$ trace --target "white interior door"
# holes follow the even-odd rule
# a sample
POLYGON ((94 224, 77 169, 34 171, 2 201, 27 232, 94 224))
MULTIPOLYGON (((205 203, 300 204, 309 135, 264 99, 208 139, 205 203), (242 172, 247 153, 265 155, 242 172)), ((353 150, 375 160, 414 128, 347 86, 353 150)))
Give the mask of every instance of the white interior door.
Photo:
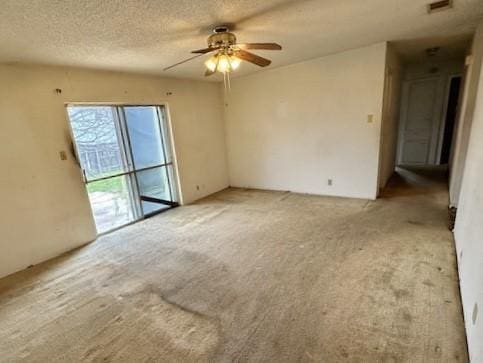
POLYGON ((437 147, 437 139, 439 127, 439 108, 441 101, 441 81, 439 77, 426 79, 409 81, 404 84, 401 116, 399 150, 398 163, 405 165, 417 165, 436 164, 435 156, 437 147))

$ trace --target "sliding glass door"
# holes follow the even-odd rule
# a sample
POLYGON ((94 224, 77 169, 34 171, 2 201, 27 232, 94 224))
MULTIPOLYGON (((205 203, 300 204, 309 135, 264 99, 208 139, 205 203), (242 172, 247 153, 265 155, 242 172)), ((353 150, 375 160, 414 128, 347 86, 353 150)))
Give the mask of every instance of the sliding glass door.
POLYGON ((101 233, 114 229, 142 218, 150 216, 177 205, 177 200, 171 146, 164 106, 98 106, 68 105, 68 111, 80 166, 82 168, 97 229, 101 233))
POLYGON ((122 109, 130 142, 130 147, 141 204, 142 211, 145 216, 172 206, 176 199, 173 194, 174 190, 171 186, 173 162, 171 157, 169 141, 166 124, 158 121, 164 119, 161 108, 157 107, 129 106, 122 109))

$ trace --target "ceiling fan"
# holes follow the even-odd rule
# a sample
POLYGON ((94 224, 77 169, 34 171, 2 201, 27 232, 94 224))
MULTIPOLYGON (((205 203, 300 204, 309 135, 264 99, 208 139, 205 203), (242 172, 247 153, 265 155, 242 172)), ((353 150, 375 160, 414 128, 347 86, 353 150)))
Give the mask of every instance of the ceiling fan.
POLYGON ((246 61, 261 67, 265 67, 271 64, 271 60, 259 56, 247 51, 247 49, 282 50, 281 46, 275 43, 237 43, 235 35, 231 32, 227 26, 218 26, 213 29, 213 34, 208 37, 208 47, 190 52, 197 55, 177 63, 163 69, 165 71, 208 53, 215 52, 205 63, 206 69, 205 76, 210 76, 218 71, 225 76, 239 67, 241 61, 246 61))

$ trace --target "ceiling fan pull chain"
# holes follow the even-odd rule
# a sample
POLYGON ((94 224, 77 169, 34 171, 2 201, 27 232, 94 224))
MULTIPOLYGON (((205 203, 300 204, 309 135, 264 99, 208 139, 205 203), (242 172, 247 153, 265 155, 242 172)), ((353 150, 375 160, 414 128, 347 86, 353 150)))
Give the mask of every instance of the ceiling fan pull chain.
POLYGON ((226 72, 223 72, 224 87, 225 97, 227 96, 227 85, 226 76, 226 72))

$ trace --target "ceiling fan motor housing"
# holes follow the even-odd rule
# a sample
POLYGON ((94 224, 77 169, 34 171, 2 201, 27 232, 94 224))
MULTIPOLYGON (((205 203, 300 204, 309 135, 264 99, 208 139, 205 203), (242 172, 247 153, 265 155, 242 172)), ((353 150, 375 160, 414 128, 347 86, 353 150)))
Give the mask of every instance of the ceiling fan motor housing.
POLYGON ((215 33, 209 36, 208 41, 208 46, 211 47, 217 47, 221 46, 225 47, 230 46, 236 44, 236 36, 232 33, 231 33, 227 31, 225 32, 215 33))

